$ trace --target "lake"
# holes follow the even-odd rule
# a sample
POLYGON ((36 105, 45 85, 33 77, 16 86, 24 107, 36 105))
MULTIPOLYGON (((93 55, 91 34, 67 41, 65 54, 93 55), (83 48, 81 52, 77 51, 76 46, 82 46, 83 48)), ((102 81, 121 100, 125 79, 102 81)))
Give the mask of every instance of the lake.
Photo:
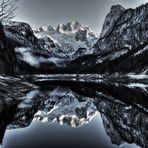
POLYGON ((0 148, 45 148, 60 148, 62 147, 67 148, 71 147, 78 148, 96 148, 100 147, 115 148, 117 147, 128 148, 148 147, 148 81, 147 77, 143 75, 139 76, 135 75, 120 76, 82 75, 43 75, 25 76, 9 77, 4 75, 0 77, 0 139, 1 143, 0 148))

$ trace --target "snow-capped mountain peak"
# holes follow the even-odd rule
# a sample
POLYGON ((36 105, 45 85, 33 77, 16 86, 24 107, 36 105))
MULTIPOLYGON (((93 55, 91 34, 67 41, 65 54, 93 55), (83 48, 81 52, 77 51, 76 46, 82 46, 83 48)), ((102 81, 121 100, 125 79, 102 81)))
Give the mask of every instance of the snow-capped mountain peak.
POLYGON ((98 35, 93 32, 87 25, 84 25, 80 23, 77 21, 72 21, 74 22, 69 22, 66 24, 60 24, 55 28, 50 25, 45 29, 41 28, 41 27, 35 31, 34 31, 36 36, 39 38, 44 39, 47 44, 49 45, 53 44, 52 45, 53 52, 56 52, 56 54, 61 54, 61 53, 66 56, 72 57, 80 48, 86 49, 87 50, 83 51, 83 54, 87 53, 88 54, 90 48, 96 43, 98 39, 98 35))
POLYGON ((79 30, 86 30, 90 31, 90 28, 88 26, 84 25, 83 25, 77 21, 71 21, 73 22, 69 22, 66 24, 60 24, 58 25, 56 30, 59 32, 64 33, 71 33, 69 32, 73 33, 78 31, 79 30))

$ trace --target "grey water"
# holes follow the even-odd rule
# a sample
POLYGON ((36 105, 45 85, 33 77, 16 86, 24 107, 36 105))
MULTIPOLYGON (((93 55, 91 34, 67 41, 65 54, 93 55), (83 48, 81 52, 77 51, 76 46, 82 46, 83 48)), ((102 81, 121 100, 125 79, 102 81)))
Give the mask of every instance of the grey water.
POLYGON ((1 143, 0 148, 60 148, 62 147, 67 148, 71 147, 78 148, 117 148, 115 147, 130 148, 147 147, 148 145, 148 85, 146 76, 126 76, 118 78, 114 77, 106 77, 97 75, 93 76, 88 75, 82 76, 69 76, 67 75, 63 76, 57 75, 59 76, 44 76, 12 77, 0 76, 0 83, 0 139, 1 143))

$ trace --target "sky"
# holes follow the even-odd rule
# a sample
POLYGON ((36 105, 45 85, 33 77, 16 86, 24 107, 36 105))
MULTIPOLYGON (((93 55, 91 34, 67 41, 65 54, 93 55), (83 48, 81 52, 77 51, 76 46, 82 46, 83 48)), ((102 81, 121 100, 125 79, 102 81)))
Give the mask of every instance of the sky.
POLYGON ((56 26, 61 23, 65 23, 76 20, 91 27, 91 29, 98 33, 101 31, 105 17, 109 12, 112 5, 119 4, 125 7, 126 8, 134 8, 143 4, 147 2, 148 2, 148 0, 21 0, 18 4, 19 8, 16 12, 16 17, 14 20, 16 21, 29 23, 33 28, 38 28, 42 26, 50 26, 48 25, 56 26))

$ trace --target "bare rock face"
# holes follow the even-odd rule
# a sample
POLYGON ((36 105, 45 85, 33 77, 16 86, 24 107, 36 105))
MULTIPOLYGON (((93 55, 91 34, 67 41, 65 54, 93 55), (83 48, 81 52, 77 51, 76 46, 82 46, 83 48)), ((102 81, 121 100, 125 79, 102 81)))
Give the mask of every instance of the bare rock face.
POLYGON ((49 31, 55 31, 55 30, 50 24, 47 29, 49 31))
POLYGON ((81 28, 82 24, 81 26, 81 22, 80 24, 77 20, 74 25, 74 29, 76 30, 80 28, 81 28))
POLYGON ((75 36, 75 39, 78 41, 86 41, 87 39, 87 30, 83 30, 79 29, 75 36))
POLYGON ((106 17, 105 21, 100 38, 94 46, 93 54, 87 56, 87 60, 85 57, 80 57, 82 58, 76 61, 81 61, 80 65, 82 65, 82 63, 87 63, 81 72, 82 73, 88 72, 91 73, 119 73, 126 74, 132 72, 132 73, 141 74, 148 74, 148 59, 147 61, 148 53, 148 4, 146 4, 141 6, 134 9, 126 9, 126 10, 121 6, 117 5, 112 7, 110 12, 106 17))
POLYGON ((148 35, 148 4, 144 5, 143 5, 135 9, 128 9, 126 10, 122 7, 118 5, 111 8, 111 12, 107 15, 103 28, 101 35, 101 38, 100 38, 95 46, 96 47, 96 51, 94 52, 106 52, 104 53, 121 50, 125 48, 129 49, 130 50, 136 48, 142 44, 146 43, 148 40, 147 41, 148 35))
POLYGON ((62 24, 58 25, 56 30, 60 32, 61 31, 65 31, 70 32, 74 30, 79 30, 82 26, 83 28, 83 25, 77 21, 73 21, 75 22, 69 22, 66 24, 62 24))

